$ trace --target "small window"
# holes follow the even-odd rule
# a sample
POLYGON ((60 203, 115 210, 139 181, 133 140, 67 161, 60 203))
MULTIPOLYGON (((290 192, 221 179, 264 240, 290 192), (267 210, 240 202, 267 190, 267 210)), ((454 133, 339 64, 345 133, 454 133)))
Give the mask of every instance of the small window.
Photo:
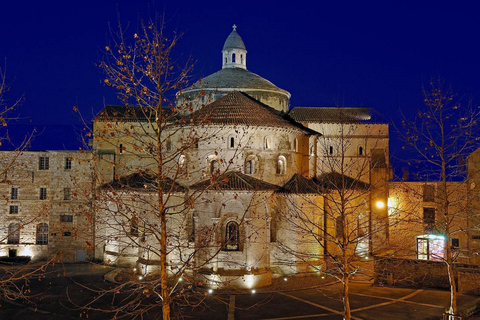
POLYGON ((364 150, 362 146, 359 146, 358 150, 358 154, 359 156, 363 156, 364 154, 364 150))
POLYGON ((298 152, 298 138, 295 138, 293 141, 293 150, 296 152, 298 152))
POLYGON ((240 58, 241 56, 241 62, 243 65, 244 61, 243 54, 241 54, 240 58))
POLYGON ((130 220, 130 230, 129 234, 132 236, 138 236, 139 234, 138 218, 136 217, 132 217, 130 220))
POLYGON ((48 224, 44 223, 41 223, 37 225, 36 232, 36 244, 39 245, 47 245, 48 243, 48 224))
POLYGON ((277 242, 277 215, 274 213, 272 213, 270 224, 270 242, 277 242))
POLYGON ((423 208, 423 222, 426 224, 430 224, 430 225, 435 223, 435 208, 423 208))
POLYGON ((459 248, 459 239, 457 238, 452 238, 452 248, 459 248))
POLYGON ((66 170, 70 170, 72 167, 72 158, 70 157, 66 157, 65 160, 65 165, 64 169, 66 170))
POLYGON ((49 157, 45 156, 43 156, 39 158, 39 170, 49 170, 49 157))
POLYGON ((216 160, 211 160, 209 164, 209 168, 210 174, 213 174, 218 171, 218 161, 216 160))
POLYGON ((238 251, 239 249, 239 228, 238 223, 234 221, 229 221, 226 226, 225 243, 225 250, 228 251, 238 251))
POLYGON ((71 200, 71 189, 69 188, 64 188, 64 199, 62 200, 71 200))
POLYGON ((334 148, 332 147, 334 146, 329 146, 329 154, 332 155, 333 155, 334 148))
POLYGON ((255 160, 251 159, 252 160, 248 160, 246 163, 245 173, 248 174, 255 174, 255 160))
POLYGON ((73 215, 60 215, 60 221, 63 222, 73 222, 73 215))
POLYGON ((20 224, 18 223, 10 223, 8 227, 8 233, 7 244, 19 244, 20 236, 20 224))
POLYGON ((119 154, 122 154, 124 149, 123 144, 120 144, 119 147, 119 154))
POLYGON ((179 158, 178 162, 178 166, 179 172, 183 172, 185 170, 186 164, 186 156, 184 155, 180 155, 179 158))
POLYGON ((18 214, 19 212, 19 206, 17 205, 11 205, 9 209, 9 213, 12 214, 18 214))
POLYGON ((285 157, 281 156, 277 159, 277 163, 276 172, 278 175, 282 175, 286 174, 286 161, 285 157))
POLYGON ((434 202, 435 200, 435 185, 423 185, 423 201, 426 202, 434 202))
POLYGON ((167 138, 166 143, 166 147, 167 151, 171 151, 172 147, 171 140, 170 138, 167 138))
POLYGON ((47 188, 40 188, 40 195, 39 199, 42 200, 48 199, 47 198, 47 188))
POLYGON ((235 139, 234 137, 230 137, 229 140, 229 147, 230 149, 234 149, 235 147, 235 139))
POLYGON ((69 231, 67 231, 63 233, 63 236, 71 236, 71 232, 69 231))
POLYGON ((269 137, 265 137, 264 140, 264 149, 270 149, 271 147, 271 142, 269 137))
POLYGON ((11 192, 11 199, 13 200, 17 200, 18 198, 18 188, 14 187, 12 187, 11 192))
POLYGON ((236 54, 234 53, 232 53, 232 63, 235 63, 236 61, 236 54))

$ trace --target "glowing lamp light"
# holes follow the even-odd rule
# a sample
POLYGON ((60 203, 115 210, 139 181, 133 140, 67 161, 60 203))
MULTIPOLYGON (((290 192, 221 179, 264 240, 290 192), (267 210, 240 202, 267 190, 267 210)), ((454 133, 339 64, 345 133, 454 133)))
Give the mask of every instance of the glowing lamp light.
POLYGON ((383 209, 385 207, 385 203, 382 201, 380 200, 376 202, 376 207, 379 209, 383 209))
POLYGON ((252 294, 255 294, 256 292, 255 288, 254 290, 253 288, 251 291, 252 294))
POLYGON ((284 281, 286 282, 288 280, 285 276, 284 281))
POLYGON ((179 282, 182 282, 183 280, 183 278, 181 276, 179 279, 179 282))
POLYGON ((213 289, 208 289, 208 294, 212 294, 213 293, 213 289))

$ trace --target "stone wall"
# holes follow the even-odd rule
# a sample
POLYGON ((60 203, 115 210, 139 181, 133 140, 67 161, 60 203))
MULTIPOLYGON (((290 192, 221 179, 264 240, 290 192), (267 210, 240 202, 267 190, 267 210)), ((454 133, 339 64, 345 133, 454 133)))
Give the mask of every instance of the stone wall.
MULTIPOLYGON (((374 269, 375 273, 374 282, 377 285, 383 285, 403 287, 425 287, 450 289, 447 271, 445 263, 441 261, 430 261, 410 259, 390 258, 376 256, 374 262, 374 269)), ((457 290, 460 293, 473 294, 480 295, 480 267, 474 265, 460 264, 456 264, 455 278, 457 282, 457 290)))

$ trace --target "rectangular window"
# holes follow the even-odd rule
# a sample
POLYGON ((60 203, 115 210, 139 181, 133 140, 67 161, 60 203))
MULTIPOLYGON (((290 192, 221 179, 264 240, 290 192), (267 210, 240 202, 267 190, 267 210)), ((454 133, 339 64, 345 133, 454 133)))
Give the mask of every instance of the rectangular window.
POLYGON ((11 205, 9 211, 10 214, 18 214, 19 212, 19 206, 17 205, 11 205))
POLYGON ((423 208, 423 222, 426 224, 434 224, 435 222, 435 208, 423 208))
POLYGON ((426 202, 434 202, 435 200, 435 186, 433 185, 424 185, 423 188, 423 201, 426 202))
POLYGON ((60 215, 60 221, 63 222, 73 222, 73 215, 60 215))
POLYGON ((14 187, 12 187, 11 192, 11 199, 13 200, 17 200, 18 198, 18 188, 14 187))
POLYGON ((64 188, 64 200, 71 200, 71 189, 69 188, 64 188))
POLYGON ((47 198, 47 188, 40 188, 40 195, 39 199, 42 200, 48 199, 47 198))
POLYGON ((49 170, 49 157, 45 156, 43 156, 39 158, 39 170, 49 170))
POLYGON ((452 241, 452 248, 457 248, 458 250, 459 246, 459 239, 457 238, 453 238, 451 239, 452 241))
POLYGON ((66 157, 65 160, 65 170, 70 170, 72 167, 72 158, 70 157, 66 157))

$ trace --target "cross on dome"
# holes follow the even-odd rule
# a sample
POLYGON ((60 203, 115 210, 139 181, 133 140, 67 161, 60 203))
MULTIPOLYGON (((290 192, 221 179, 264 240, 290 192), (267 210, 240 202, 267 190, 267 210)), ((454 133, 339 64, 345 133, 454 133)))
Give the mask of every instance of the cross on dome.
POLYGON ((235 23, 232 27, 234 32, 235 31, 236 31, 237 26, 236 25, 235 23))

